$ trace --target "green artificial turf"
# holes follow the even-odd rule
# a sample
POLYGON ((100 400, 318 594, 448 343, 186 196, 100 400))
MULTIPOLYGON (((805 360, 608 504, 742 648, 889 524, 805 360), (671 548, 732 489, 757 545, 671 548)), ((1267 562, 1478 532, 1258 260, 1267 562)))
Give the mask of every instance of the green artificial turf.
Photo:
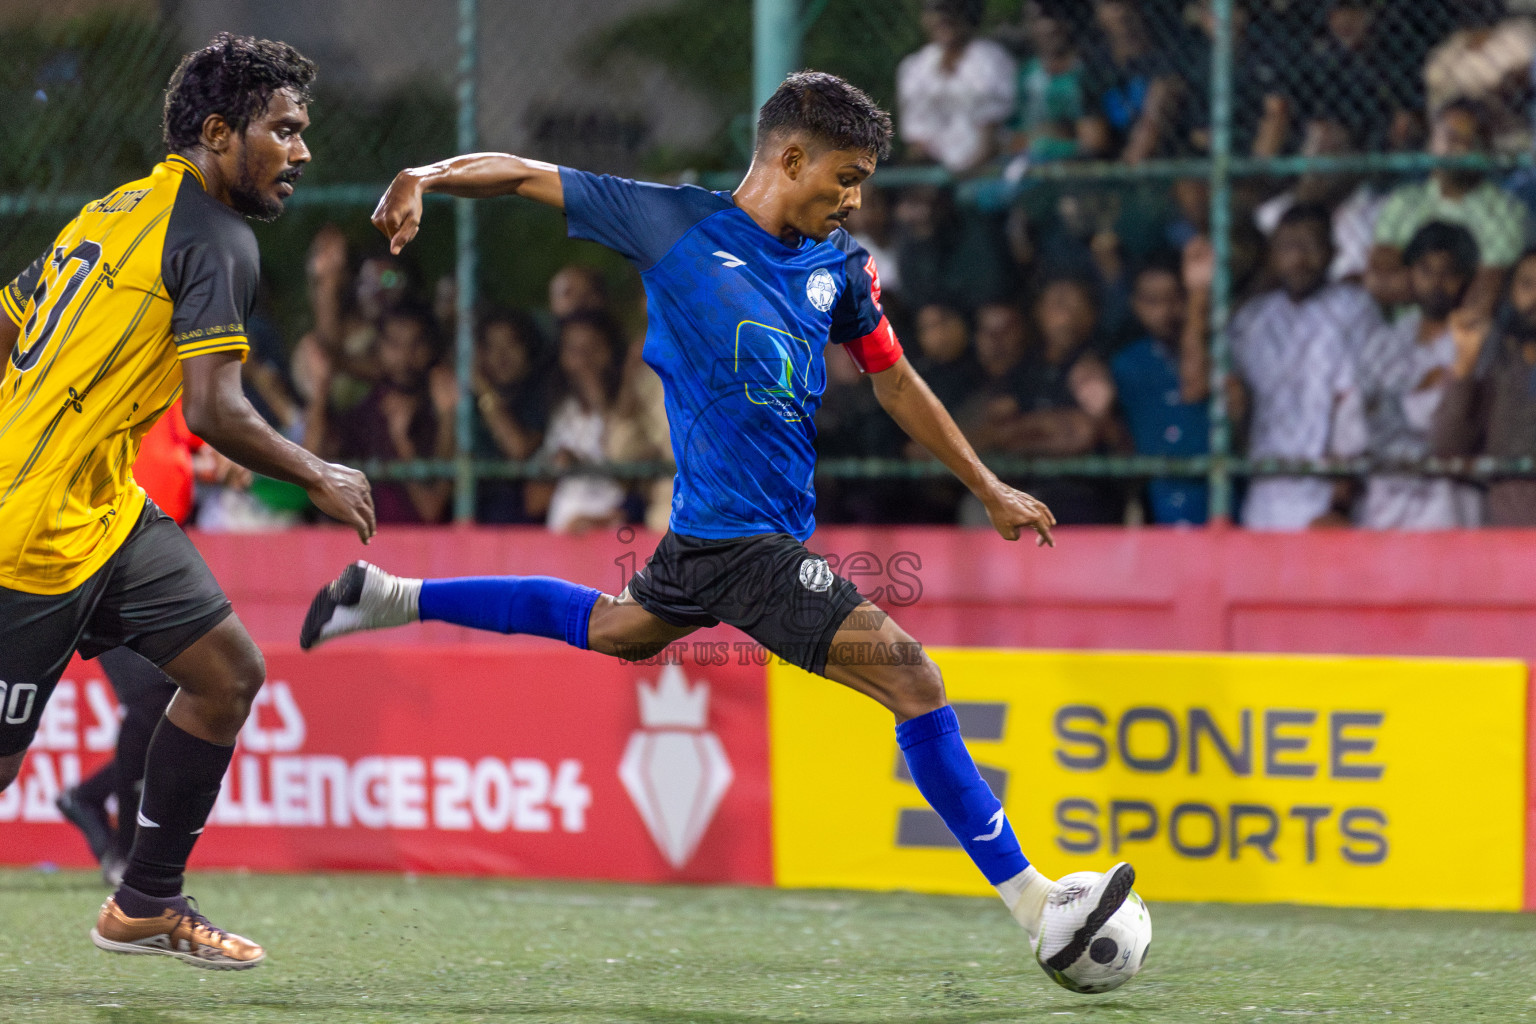
POLYGON ((913 1022, 956 1024, 1013 1021, 1286 1021, 1315 1016, 1332 1021, 1531 1021, 1536 1024, 1536 915, 1355 911, 1291 907, 1153 904, 1154 940, 1147 967, 1131 984, 1110 995, 1084 998, 1054 987, 1028 956, 1022 934, 996 901, 898 894, 361 876, 196 875, 191 885, 212 920, 266 944, 269 962, 250 972, 208 972, 160 958, 115 956, 96 951, 86 935, 104 892, 92 874, 0 870, 0 1020, 164 1024, 210 1021, 483 1021, 755 1024, 768 1021, 913 1022))

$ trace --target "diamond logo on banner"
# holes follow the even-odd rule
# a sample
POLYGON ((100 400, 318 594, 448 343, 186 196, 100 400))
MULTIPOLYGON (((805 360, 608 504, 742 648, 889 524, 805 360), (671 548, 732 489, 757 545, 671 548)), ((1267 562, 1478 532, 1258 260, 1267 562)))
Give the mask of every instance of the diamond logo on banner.
POLYGON ((687 865, 732 781, 733 772, 719 738, 707 729, 709 687, 702 679, 691 687, 679 665, 665 665, 655 687, 642 680, 637 686, 642 728, 631 735, 619 768, 619 776, 657 846, 674 869, 687 865))

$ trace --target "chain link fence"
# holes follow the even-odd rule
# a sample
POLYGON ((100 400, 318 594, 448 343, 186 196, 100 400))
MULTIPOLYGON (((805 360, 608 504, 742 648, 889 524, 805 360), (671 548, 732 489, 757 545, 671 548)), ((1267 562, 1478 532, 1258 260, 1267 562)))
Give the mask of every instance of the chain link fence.
MULTIPOLYGON (((1000 473, 1051 501, 1063 522, 1200 522, 1217 515, 1275 527, 1350 517, 1366 525, 1435 525, 1410 513, 1433 505, 1448 525, 1519 521, 1536 448, 1536 405, 1514 386, 1536 333, 1536 277, 1527 333, 1519 283, 1536 183, 1531 171, 1536 3, 1522 0, 835 0, 755 0, 789 6, 799 64, 848 77, 896 115, 900 145, 852 226, 879 260, 892 314, 910 354, 1000 473)), ((33 16, 1 23, 0 267, 23 267, 77 207, 158 161, 160 92, 179 55, 224 28, 290 41, 321 64, 308 141, 315 159, 285 218, 260 228, 274 372, 291 399, 286 429, 303 439, 308 404, 356 402, 370 384, 367 348, 380 332, 378 297, 427 308, 446 359, 457 359, 456 446, 400 460, 379 449, 347 455, 407 492, 418 513, 446 508, 417 498, 452 484, 454 514, 502 522, 544 519, 552 480, 570 471, 540 444, 559 394, 558 324, 571 280, 638 330, 639 281, 617 256, 565 238, 560 214, 515 200, 431 206, 423 233, 401 262, 388 261, 366 215, 394 171, 475 145, 613 173, 731 188, 751 155, 754 0, 581 0, 536 6, 511 0, 346 0, 314 10, 209 0, 106 6, 77 17, 33 16), (309 380, 317 347, 351 345, 359 379, 317 397, 309 380), (347 312, 350 342, 321 337, 316 267, 347 312), (536 366, 539 383, 485 384, 497 358, 536 366)), ((833 377, 821 420, 823 519, 977 521, 977 514, 934 462, 913 457, 859 382, 833 377)), ((623 394, 634 442, 596 452, 622 483, 614 520, 653 512, 668 455, 648 386, 623 394)))

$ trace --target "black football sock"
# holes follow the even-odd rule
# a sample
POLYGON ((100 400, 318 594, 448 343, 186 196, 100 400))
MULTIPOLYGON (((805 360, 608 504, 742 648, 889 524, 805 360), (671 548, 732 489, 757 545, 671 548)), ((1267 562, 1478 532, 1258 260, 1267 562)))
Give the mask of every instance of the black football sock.
POLYGON ((105 803, 107 796, 117 790, 119 778, 116 761, 109 761, 95 773, 74 787, 75 799, 82 804, 101 808, 105 803))
POLYGON ((163 717, 150 743, 145 763, 142 796, 137 815, 138 832, 124 877, 124 885, 150 897, 169 898, 180 895, 187 860, 214 805, 235 748, 198 739, 163 717))
POLYGON ((159 898, 146 895, 126 885, 120 886, 113 898, 123 913, 132 918, 158 918, 168 909, 184 914, 188 908, 185 897, 159 898))
POLYGON ((126 860, 132 848, 137 833, 136 812, 140 803, 145 763, 152 738, 163 712, 163 707, 152 711, 130 705, 121 724, 117 745, 117 769, 118 825, 114 838, 114 852, 126 860))

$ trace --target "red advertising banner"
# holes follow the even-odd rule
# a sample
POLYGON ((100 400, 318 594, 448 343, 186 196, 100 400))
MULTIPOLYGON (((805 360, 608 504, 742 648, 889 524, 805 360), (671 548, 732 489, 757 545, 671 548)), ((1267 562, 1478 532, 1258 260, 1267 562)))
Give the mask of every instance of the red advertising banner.
MULTIPOLYGON (((344 647, 303 654, 294 649, 268 649, 268 679, 245 730, 193 866, 284 870, 363 869, 584 878, 772 883, 765 670, 749 652, 725 644, 680 646, 678 663, 635 665, 562 647, 520 644, 514 649, 486 644, 435 649, 344 647)), ((83 841, 52 807, 56 794, 109 757, 116 731, 115 701, 95 664, 75 662, 60 683, 17 783, 0 795, 0 863, 89 864, 83 841)))

